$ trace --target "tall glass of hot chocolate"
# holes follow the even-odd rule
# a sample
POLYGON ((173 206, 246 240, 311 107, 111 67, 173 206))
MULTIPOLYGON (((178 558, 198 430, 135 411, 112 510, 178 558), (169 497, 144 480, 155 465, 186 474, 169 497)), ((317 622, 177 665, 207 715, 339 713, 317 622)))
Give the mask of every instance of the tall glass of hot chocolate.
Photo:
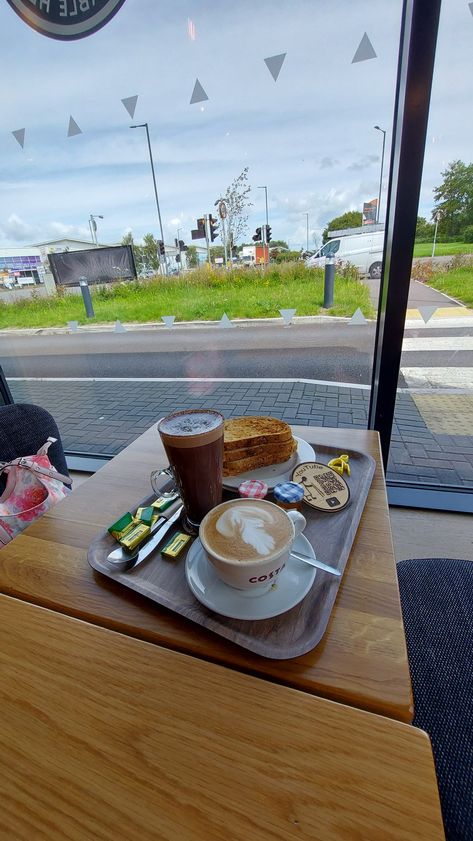
POLYGON ((201 521, 210 510, 220 503, 222 498, 224 416, 217 411, 209 409, 179 411, 171 414, 159 421, 158 428, 185 510, 184 526, 192 533, 197 533, 201 521))

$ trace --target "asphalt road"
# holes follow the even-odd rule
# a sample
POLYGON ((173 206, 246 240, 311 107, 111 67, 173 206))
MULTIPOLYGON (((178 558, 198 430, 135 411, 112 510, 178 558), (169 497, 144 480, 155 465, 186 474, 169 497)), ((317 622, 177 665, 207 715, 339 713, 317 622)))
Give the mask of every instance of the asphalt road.
MULTIPOLYGON (((374 323, 358 326, 332 322, 328 324, 297 324, 285 329, 280 325, 247 325, 230 329, 215 327, 175 328, 123 333, 95 333, 23 336, 0 335, 0 357, 6 377, 52 378, 277 378, 321 380, 363 384, 370 384, 375 330, 374 323)), ((432 349, 410 350, 403 354, 402 365, 411 367, 473 366, 473 351, 449 348, 435 351, 435 337, 473 336, 473 326, 461 329, 422 328, 421 337, 432 340, 432 349)), ((420 331, 408 330, 405 337, 417 337, 420 331)))

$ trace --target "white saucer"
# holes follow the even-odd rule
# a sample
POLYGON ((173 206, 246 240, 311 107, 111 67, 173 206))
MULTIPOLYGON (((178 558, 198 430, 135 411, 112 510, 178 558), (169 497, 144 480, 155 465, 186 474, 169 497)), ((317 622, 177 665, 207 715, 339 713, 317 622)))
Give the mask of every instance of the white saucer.
POLYGON ((237 490, 240 484, 247 479, 258 479, 263 481, 268 485, 268 489, 271 490, 278 484, 286 481, 290 479, 293 471, 298 464, 315 460, 315 451, 309 443, 302 439, 294 436, 294 439, 297 443, 297 451, 292 455, 290 459, 283 463, 268 466, 229 477, 224 477, 223 482, 223 487, 230 490, 237 490))
MULTIPOLYGON (((307 595, 313 584, 316 574, 315 568, 290 556, 283 571, 271 589, 257 596, 254 591, 246 592, 230 587, 220 579, 207 559, 200 540, 196 539, 188 552, 185 569, 187 582, 194 596, 208 608, 226 617, 238 619, 251 620, 271 618, 287 611, 296 605, 307 595)), ((314 551, 306 538, 300 534, 293 545, 295 550, 315 557, 314 551)))

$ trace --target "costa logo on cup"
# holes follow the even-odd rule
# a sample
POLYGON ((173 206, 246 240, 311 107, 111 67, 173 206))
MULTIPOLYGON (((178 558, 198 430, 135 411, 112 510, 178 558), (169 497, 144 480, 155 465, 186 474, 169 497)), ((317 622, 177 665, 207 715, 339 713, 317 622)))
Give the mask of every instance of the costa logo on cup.
POLYGON ((261 575, 257 577, 255 576, 249 578, 249 582, 254 583, 263 583, 274 578, 286 567, 284 563, 283 565, 272 571, 267 574, 261 575))
POLYGON ((59 40, 75 40, 86 37, 95 32, 107 24, 125 2, 125 0, 7 0, 12 9, 19 15, 25 23, 41 34, 59 40))

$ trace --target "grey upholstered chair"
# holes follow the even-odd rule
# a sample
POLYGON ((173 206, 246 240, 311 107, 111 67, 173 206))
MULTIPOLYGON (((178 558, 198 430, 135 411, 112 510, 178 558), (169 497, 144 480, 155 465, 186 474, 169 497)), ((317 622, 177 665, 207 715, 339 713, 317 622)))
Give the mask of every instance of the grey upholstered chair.
POLYGON ((33 404, 13 404, 0 406, 0 461, 8 461, 18 457, 34 455, 50 436, 58 440, 51 445, 48 454, 51 461, 57 471, 65 475, 69 475, 58 427, 52 415, 44 409, 33 404))
POLYGON ((413 689, 415 713, 414 724, 427 732, 431 739, 435 762, 447 841, 473 841, 473 560, 437 559, 404 560, 397 565, 401 599, 413 689))

